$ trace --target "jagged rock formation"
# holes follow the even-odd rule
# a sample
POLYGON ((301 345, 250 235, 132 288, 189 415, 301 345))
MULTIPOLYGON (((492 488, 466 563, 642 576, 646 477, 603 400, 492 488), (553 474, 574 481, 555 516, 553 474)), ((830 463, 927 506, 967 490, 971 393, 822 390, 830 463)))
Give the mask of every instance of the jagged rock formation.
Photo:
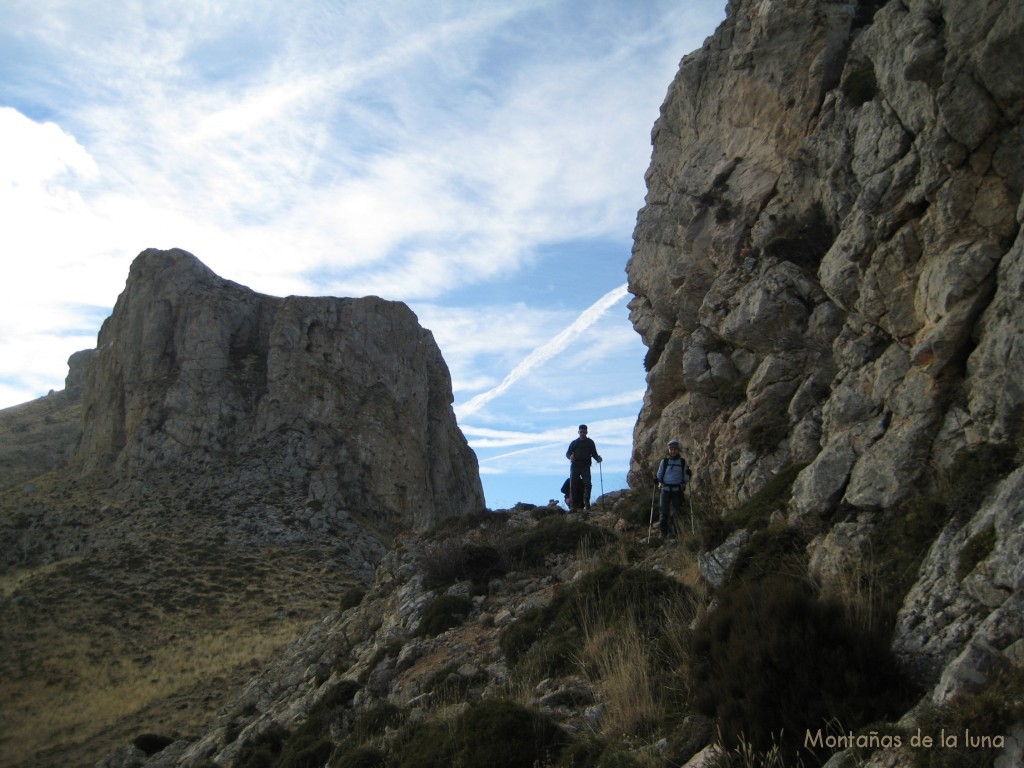
POLYGON ((169 469, 194 471, 212 487, 304 485, 311 504, 322 510, 331 525, 353 517, 383 533, 426 526, 440 518, 475 511, 484 504, 475 457, 455 423, 449 374, 435 342, 405 305, 376 298, 348 299, 263 296, 218 277, 187 252, 148 250, 132 264, 126 288, 100 332, 96 353, 84 373, 84 432, 73 461, 86 472, 109 471, 129 482, 169 469))
MULTIPOLYGON (((632 321, 648 347, 648 392, 635 431, 632 483, 644 485, 668 437, 679 437, 698 472, 697 498, 720 513, 753 496, 785 468, 804 466, 780 512, 789 524, 818 532, 812 562, 871 558, 870 540, 887 517, 904 515, 911 500, 938 491, 965 451, 1005 449, 1010 455, 1020 446, 1024 397, 1024 246, 1020 233, 1024 184, 1024 80, 1019 63, 1024 52, 1024 5, 1009 0, 980 4, 929 0, 844 3, 737 1, 729 4, 729 18, 700 50, 684 58, 655 126, 646 204, 639 214, 629 271, 632 321)), ((895 644, 922 680, 935 685, 950 662, 974 646, 1003 662, 1020 654, 1022 577, 1019 564, 1021 509, 1018 472, 999 483, 984 506, 960 511, 935 542, 900 617, 895 644), (970 578, 955 575, 968 540, 993 525, 995 541, 970 578)))

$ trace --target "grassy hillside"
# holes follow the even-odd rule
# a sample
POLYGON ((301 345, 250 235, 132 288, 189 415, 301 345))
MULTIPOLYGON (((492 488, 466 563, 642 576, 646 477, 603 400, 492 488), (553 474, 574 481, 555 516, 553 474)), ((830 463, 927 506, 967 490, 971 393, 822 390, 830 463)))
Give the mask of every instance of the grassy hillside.
POLYGON ((0 572, 0 765, 60 766, 90 764, 119 744, 149 730, 186 736, 205 724, 280 647, 296 638, 310 623, 334 607, 353 582, 352 576, 337 568, 334 543, 258 546, 239 534, 246 505, 187 487, 156 488, 130 505, 117 500, 94 479, 87 482, 58 471, 32 478, 22 469, 16 485, 0 492, 0 525, 6 566, 0 572))

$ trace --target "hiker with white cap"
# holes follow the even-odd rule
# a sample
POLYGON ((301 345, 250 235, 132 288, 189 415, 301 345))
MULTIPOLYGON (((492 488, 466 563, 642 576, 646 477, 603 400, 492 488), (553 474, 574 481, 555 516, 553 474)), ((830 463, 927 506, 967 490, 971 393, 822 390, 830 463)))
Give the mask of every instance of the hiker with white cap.
POLYGON ((691 474, 686 461, 680 454, 680 445, 678 440, 673 439, 668 442, 668 455, 661 460, 657 474, 657 483, 661 489, 659 527, 662 537, 675 537, 678 532, 677 520, 682 508, 685 485, 689 482, 691 474))

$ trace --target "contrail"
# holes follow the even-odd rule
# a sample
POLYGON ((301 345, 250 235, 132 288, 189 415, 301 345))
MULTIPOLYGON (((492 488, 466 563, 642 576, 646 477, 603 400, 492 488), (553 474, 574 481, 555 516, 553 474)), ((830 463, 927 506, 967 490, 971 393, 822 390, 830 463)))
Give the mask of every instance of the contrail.
POLYGON ((462 418, 473 414, 489 402, 503 393, 537 366, 547 361, 567 348, 571 341, 592 325, 610 308, 619 302, 628 292, 628 284, 624 284, 609 292, 581 313, 572 324, 546 343, 535 349, 513 368, 500 384, 490 390, 479 394, 463 405, 455 408, 457 417, 462 418))

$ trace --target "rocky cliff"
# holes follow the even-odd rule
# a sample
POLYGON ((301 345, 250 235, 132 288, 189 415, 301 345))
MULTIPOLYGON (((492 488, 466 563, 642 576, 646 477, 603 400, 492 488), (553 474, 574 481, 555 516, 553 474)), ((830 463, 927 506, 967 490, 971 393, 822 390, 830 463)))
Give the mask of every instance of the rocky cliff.
POLYGON ((97 349, 83 376, 83 433, 73 461, 86 472, 108 471, 128 485, 167 471, 194 473, 199 483, 228 490, 240 487, 298 487, 330 526, 354 518, 382 533, 425 527, 439 519, 478 510, 484 503, 475 457, 455 423, 449 372, 432 337, 405 305, 376 298, 346 299, 263 296, 218 277, 187 252, 150 250, 134 261, 125 289, 99 334, 97 349))
POLYGON ((667 438, 678 437, 697 472, 694 498, 710 516, 725 515, 786 473, 796 480, 774 509, 775 519, 816 537, 811 544, 813 576, 826 579, 842 561, 878 559, 895 523, 910 525, 927 501, 944 511, 910 536, 913 546, 931 547, 898 622, 895 644, 922 680, 934 685, 960 653, 973 653, 995 667, 1021 654, 1024 579, 1018 560, 1024 539, 1019 467, 1024 397, 1024 246, 1020 233, 1024 179, 1024 6, 1014 0, 854 2, 734 0, 726 21, 701 49, 684 58, 655 125, 646 204, 639 214, 629 272, 631 319, 647 345, 648 390, 635 430, 631 483, 644 487, 667 438), (970 540, 984 531, 995 531, 981 561, 957 575, 970 540), (969 503, 952 503, 981 463, 993 476, 969 503))

